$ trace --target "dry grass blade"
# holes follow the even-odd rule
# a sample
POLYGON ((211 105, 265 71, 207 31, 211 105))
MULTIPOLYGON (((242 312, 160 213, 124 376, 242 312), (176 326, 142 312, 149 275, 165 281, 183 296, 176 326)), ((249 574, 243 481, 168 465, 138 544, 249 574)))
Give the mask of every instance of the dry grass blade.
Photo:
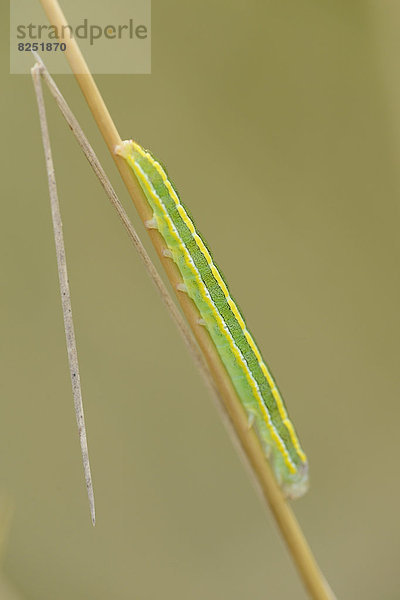
POLYGON ((89 501, 92 522, 95 526, 95 508, 93 488, 89 459, 80 381, 79 368, 73 321, 64 242, 63 238, 62 223, 59 204, 47 122, 42 88, 40 76, 40 65, 35 65, 31 70, 38 105, 40 122, 48 180, 57 262, 65 330, 67 350, 73 393, 75 411, 77 422, 86 485, 89 501))
POLYGON ((41 74, 65 119, 72 131, 78 143, 121 220, 150 277, 159 293, 162 300, 181 334, 190 353, 201 373, 207 385, 214 395, 218 397, 218 392, 207 366, 196 342, 189 328, 171 297, 168 291, 142 243, 127 214, 117 196, 99 160, 78 122, 38 54, 33 52, 38 64, 41 74))

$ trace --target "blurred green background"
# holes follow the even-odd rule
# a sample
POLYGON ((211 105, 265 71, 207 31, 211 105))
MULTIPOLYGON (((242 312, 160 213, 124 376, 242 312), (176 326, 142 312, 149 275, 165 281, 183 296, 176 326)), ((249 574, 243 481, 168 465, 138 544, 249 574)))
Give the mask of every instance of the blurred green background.
MULTIPOLYGON (((123 138, 134 137, 164 162, 221 267, 280 386, 310 461, 311 490, 293 506, 324 572, 339 598, 399 599, 399 361, 400 355, 399 206, 400 162, 399 5, 394 2, 293 2, 152 0, 152 74, 148 76, 101 76, 96 79, 123 138)), ((1 330, 0 508, 14 506, 8 541, 3 549, 4 599, 48 600, 263 599, 307 598, 269 512, 264 508, 221 423, 219 415, 114 212, 50 97, 46 96, 67 250, 97 510, 97 526, 91 527, 83 478, 66 356, 46 179, 36 106, 30 76, 8 76, 8 5, 1 3, 2 82, 0 99, 2 123, 1 330)), ((149 248, 149 243, 72 76, 55 77, 79 119, 149 248)))

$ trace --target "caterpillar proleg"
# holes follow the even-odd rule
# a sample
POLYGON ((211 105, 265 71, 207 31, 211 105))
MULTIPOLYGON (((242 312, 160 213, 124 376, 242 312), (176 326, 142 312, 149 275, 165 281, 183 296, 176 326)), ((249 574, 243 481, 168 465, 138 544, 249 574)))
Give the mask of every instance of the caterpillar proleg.
POLYGON ((207 329, 247 414, 249 425, 254 427, 266 454, 270 461, 279 484, 287 496, 293 498, 301 496, 307 489, 308 475, 307 460, 288 415, 282 398, 271 373, 264 361, 254 340, 247 328, 246 324, 206 246, 181 202, 164 169, 154 157, 133 140, 123 141, 115 151, 125 159, 137 177, 153 213, 151 224, 157 228, 163 237, 169 252, 165 255, 171 257, 177 265, 183 280, 180 290, 187 292, 199 311, 201 321, 207 329))

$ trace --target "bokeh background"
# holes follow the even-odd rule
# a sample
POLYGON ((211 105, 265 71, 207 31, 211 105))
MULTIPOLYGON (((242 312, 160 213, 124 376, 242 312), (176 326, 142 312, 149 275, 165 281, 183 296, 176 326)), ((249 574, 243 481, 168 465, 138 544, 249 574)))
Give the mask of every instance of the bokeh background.
MULTIPOLYGON (((399 227, 400 146, 399 5, 394 2, 301 1, 295 2, 152 0, 152 74, 147 76, 98 76, 97 81, 122 136, 136 138, 163 161, 209 243, 282 390, 310 462, 311 491, 293 506, 324 572, 340 599, 400 598, 399 451, 400 334, 399 227)), ((83 479, 66 356, 46 179, 36 105, 30 77, 8 75, 8 5, 0 4, 2 81, 0 98, 2 142, 1 301, 0 522, 9 524, 2 526, 2 598, 25 600, 133 600, 178 599, 303 599, 307 598, 271 517, 258 496, 220 420, 219 415, 113 210, 49 96, 47 103, 66 243, 97 507, 97 526, 91 527, 83 479)), ((149 248, 149 243, 72 76, 55 78, 77 115, 149 248)))

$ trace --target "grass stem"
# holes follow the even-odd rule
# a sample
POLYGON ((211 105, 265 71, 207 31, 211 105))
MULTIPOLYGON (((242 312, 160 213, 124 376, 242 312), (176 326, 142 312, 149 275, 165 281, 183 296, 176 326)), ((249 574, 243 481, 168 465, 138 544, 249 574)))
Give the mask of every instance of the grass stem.
MULTIPOLYGON (((207 331, 199 323, 199 313, 191 299, 185 294, 176 292, 178 300, 203 355, 218 391, 225 411, 228 416, 244 454, 270 507, 289 550, 311 598, 315 600, 334 600, 334 595, 327 584, 303 533, 290 507, 280 489, 275 479, 254 431, 248 427, 247 418, 237 396, 232 383, 220 359, 216 349, 207 331)), ((121 138, 83 57, 75 39, 70 36, 66 20, 57 0, 40 0, 51 24, 61 31, 64 25, 65 36, 63 40, 67 47, 65 54, 96 122, 143 222, 153 217, 144 195, 130 168, 121 157, 115 155, 115 147, 121 143, 121 138)), ((166 244, 157 230, 149 230, 149 235, 174 290, 182 280, 176 265, 162 254, 166 244)))

